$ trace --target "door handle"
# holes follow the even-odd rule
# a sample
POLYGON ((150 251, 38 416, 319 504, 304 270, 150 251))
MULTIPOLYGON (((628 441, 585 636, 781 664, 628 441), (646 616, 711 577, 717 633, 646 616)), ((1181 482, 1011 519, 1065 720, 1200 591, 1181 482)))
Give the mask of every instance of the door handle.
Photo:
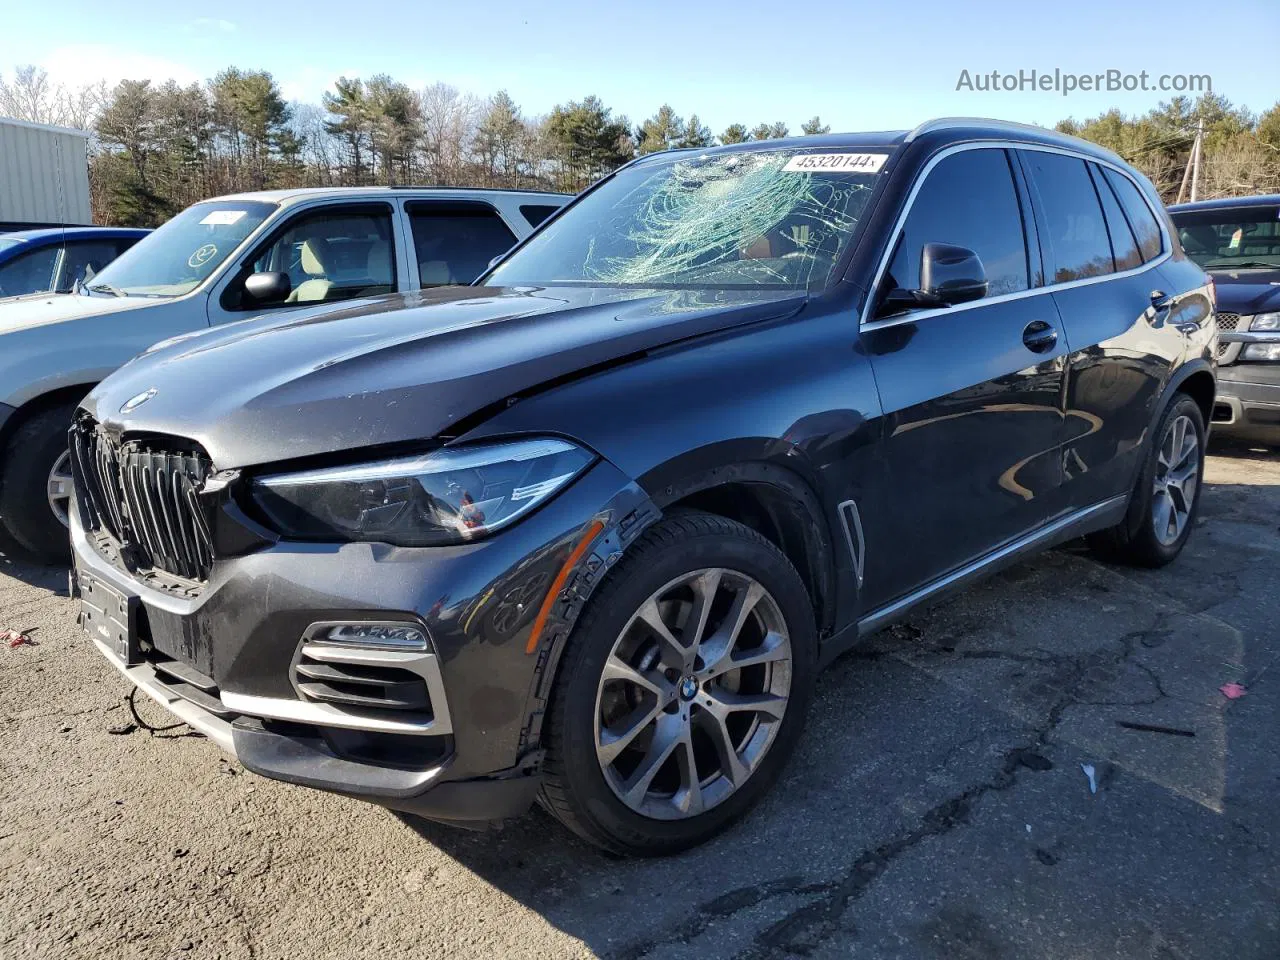
POLYGON ((1036 320, 1029 323, 1024 329, 1022 338, 1025 346, 1034 353, 1044 353, 1053 349, 1057 342, 1058 334, 1055 328, 1047 322, 1040 320, 1036 320))

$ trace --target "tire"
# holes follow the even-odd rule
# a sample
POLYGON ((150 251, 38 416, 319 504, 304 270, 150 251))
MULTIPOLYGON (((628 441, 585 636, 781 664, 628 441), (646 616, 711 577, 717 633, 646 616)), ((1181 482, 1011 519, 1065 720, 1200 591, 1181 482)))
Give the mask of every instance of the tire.
POLYGON ((669 855, 707 841, 743 816, 774 783, 800 736, 816 673, 817 645, 812 601, 799 575, 779 549, 751 529, 724 517, 692 511, 669 515, 647 530, 626 553, 592 597, 570 636, 552 692, 544 738, 546 757, 539 801, 554 816, 585 839, 615 854, 641 856, 669 855), (642 606, 672 620, 668 636, 683 642, 690 632, 677 619, 694 620, 700 597, 710 596, 702 641, 679 675, 671 664, 680 661, 680 648, 664 644, 640 616, 642 606), (609 732, 619 713, 623 719, 655 715, 632 740, 609 732), (638 801, 624 802, 623 772, 634 761, 626 782, 643 782, 642 769, 656 770, 638 801), (658 764, 659 744, 675 742, 667 733, 685 730, 668 760, 658 764), (636 673, 663 686, 665 693, 630 682, 636 673), (718 629, 731 620, 744 624, 731 643, 723 642, 732 631, 718 629), (596 753, 628 742, 613 761, 596 753), (632 663, 631 672, 618 679, 618 662, 632 663), (647 606, 655 594, 666 599, 662 608, 647 606), (734 614, 748 599, 754 604, 739 617, 734 614), (768 704, 768 713, 744 705, 768 704), (603 677, 608 662, 612 679, 603 677))
POLYGON ((1183 548, 1195 524, 1203 481, 1207 435, 1202 412, 1196 402, 1186 394, 1177 393, 1164 412, 1153 435, 1154 439, 1132 495, 1129 508, 1123 521, 1111 528, 1089 535, 1087 542, 1092 550, 1104 560, 1149 568, 1162 567, 1176 558, 1183 548), (1176 468, 1181 462, 1182 453, 1169 454, 1170 446, 1176 438, 1172 435, 1181 423, 1187 437, 1194 436, 1194 446, 1184 440, 1185 455, 1194 457, 1194 464, 1182 464, 1181 470, 1167 468, 1164 463, 1172 456, 1179 461, 1171 465, 1176 468), (1163 516, 1161 502, 1185 504, 1185 513, 1172 519, 1178 526, 1158 523, 1157 516, 1163 516), (1170 474, 1185 474, 1190 483, 1180 485, 1181 495, 1176 494, 1172 485, 1166 487, 1165 478, 1170 474))
POLYGON ((0 522, 9 538, 32 559, 45 563, 66 563, 70 554, 67 528, 52 510, 48 497, 50 474, 55 464, 67 451, 67 433, 76 405, 70 402, 35 414, 22 423, 10 438, 4 453, 3 475, 0 479, 0 522))

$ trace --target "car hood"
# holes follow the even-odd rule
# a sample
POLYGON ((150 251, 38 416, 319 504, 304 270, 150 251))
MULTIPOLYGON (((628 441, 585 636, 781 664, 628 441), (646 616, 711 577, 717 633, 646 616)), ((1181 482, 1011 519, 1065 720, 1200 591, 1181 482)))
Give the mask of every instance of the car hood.
POLYGON ((1208 271, 1214 280, 1218 310, 1246 315, 1270 311, 1280 310, 1280 270, 1266 270, 1260 269, 1231 271, 1215 269, 1208 271))
POLYGON ((0 334, 88 317, 153 306, 164 301, 151 298, 127 297, 107 297, 72 294, 41 293, 0 299, 0 334))
POLYGON ((669 343, 795 312, 807 298, 792 292, 641 291, 594 288, 445 288, 252 319, 175 341, 136 358, 97 387, 85 401, 85 408, 111 430, 179 435, 201 443, 219 469, 237 468, 371 446, 430 438, 449 433, 461 419, 520 393, 669 343))

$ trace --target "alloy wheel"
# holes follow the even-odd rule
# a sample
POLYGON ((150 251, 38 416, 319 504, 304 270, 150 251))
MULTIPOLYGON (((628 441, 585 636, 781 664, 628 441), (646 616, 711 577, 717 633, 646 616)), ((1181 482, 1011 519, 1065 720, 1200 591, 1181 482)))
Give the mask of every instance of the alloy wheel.
POLYGON ((69 451, 63 451, 54 463, 49 473, 47 483, 47 498, 50 508, 54 515, 64 527, 69 526, 69 513, 70 499, 73 488, 69 451))
POLYGON ((1182 414, 1170 422, 1160 445, 1153 484, 1152 509, 1153 528, 1157 539, 1166 546, 1176 543, 1186 527, 1198 492, 1200 461, 1200 449, 1199 436, 1189 416, 1182 414))
POLYGON ((791 684, 792 651, 786 625, 777 602, 757 580, 737 571, 711 567, 687 573, 658 589, 642 604, 617 637, 601 674, 595 706, 595 745, 598 762, 610 789, 628 808, 647 817, 669 820, 693 817, 723 802, 745 784, 765 758, 786 714, 791 684))

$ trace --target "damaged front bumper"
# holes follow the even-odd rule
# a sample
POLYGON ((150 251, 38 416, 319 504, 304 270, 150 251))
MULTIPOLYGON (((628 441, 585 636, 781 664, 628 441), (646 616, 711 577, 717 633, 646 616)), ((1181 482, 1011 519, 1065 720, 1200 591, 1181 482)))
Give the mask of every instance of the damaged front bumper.
POLYGON ((379 544, 275 544, 242 556, 219 558, 208 583, 196 592, 164 591, 147 578, 128 574, 98 532, 83 530, 77 511, 72 510, 73 588, 81 595, 82 621, 96 648, 136 688, 260 775, 355 797, 437 820, 464 823, 516 817, 528 808, 540 787, 538 733, 559 640, 594 582, 620 551, 624 529, 639 532, 635 517, 653 512, 641 490, 609 463, 600 461, 556 499, 509 530, 477 543, 447 548, 395 548, 379 544), (419 629, 429 644, 416 652, 332 641, 314 628, 377 622, 419 629), (589 530, 592 548, 573 565, 574 577, 558 592, 547 628, 531 640, 534 621, 566 559, 589 530))

